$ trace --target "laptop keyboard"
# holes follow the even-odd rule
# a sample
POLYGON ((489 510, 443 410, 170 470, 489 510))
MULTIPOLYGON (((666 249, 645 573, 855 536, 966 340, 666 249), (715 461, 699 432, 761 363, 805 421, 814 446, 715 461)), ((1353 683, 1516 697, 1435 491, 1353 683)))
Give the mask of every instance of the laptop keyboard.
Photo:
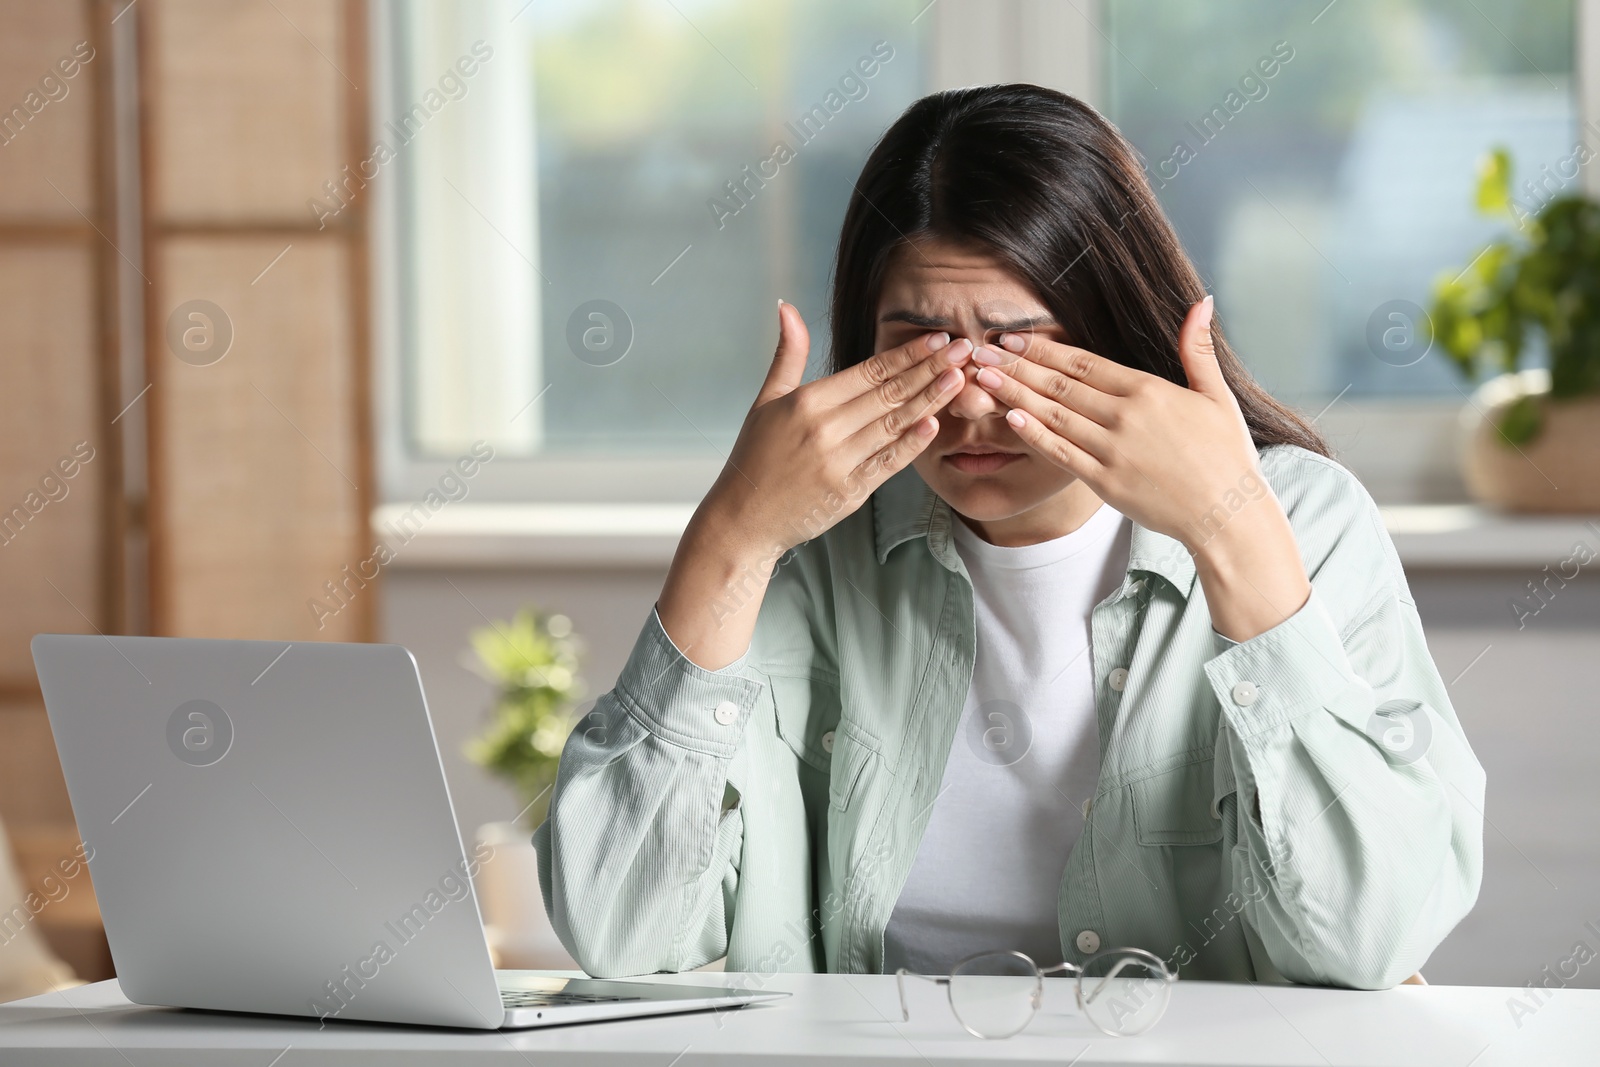
POLYGON ((505 1008, 516 1008, 570 1006, 638 1001, 645 998, 634 996, 609 996, 583 993, 522 991, 502 989, 500 993, 505 1008))

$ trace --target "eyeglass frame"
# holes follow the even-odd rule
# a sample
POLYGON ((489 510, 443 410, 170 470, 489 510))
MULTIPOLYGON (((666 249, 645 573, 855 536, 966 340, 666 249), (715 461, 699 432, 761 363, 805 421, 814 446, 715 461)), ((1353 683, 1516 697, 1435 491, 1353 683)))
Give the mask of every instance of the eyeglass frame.
MULTIPOLYGON (((904 977, 910 976, 944 986, 952 1013, 962 1028, 975 1037, 986 1040, 1009 1039, 1028 1027, 1042 1006, 1043 977, 1059 974, 1075 977, 1075 996, 1080 1012, 1101 1032, 1113 1037, 1138 1036, 1153 1028, 1165 1014, 1166 1007, 1149 1025, 1130 1034, 1118 1033, 1102 1026, 1090 1015, 1084 1000, 1083 981, 1090 963, 1106 957, 1142 958, 1156 964, 1170 996, 1170 986, 1177 981, 1177 975, 1160 958, 1145 950, 1136 948, 1117 948, 1103 951, 1086 959, 1083 965, 1075 965, 1067 961, 1048 967, 1041 967, 1031 956, 1016 950, 980 952, 966 957, 956 963, 947 975, 925 975, 903 967, 896 970, 897 987, 902 1011, 902 1021, 909 1022, 909 1010, 905 995, 904 977), (992 1036, 980 1033, 968 1025, 955 1005, 951 983, 963 965, 988 956, 1015 956, 1033 967, 1036 983, 1029 997, 1031 1010, 1027 1020, 1016 1030, 1004 1035, 992 1036)), ((1102 978, 1105 982, 1116 977, 1126 964, 1127 959, 1102 978)), ((1098 994, 1097 989, 1090 997, 1091 1003, 1098 994)))

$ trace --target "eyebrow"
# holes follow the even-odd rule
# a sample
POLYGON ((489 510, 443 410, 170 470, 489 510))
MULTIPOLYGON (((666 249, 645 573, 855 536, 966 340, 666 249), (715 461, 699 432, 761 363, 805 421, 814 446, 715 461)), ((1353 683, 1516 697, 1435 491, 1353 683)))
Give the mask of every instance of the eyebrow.
MULTIPOLYGON (((1016 320, 1000 320, 980 318, 980 324, 987 329, 999 329, 1005 331, 1020 331, 1057 326, 1056 322, 1051 315, 1045 314, 1016 320)), ((950 325, 950 320, 942 317, 924 315, 908 310, 901 309, 888 312, 879 318, 881 323, 901 322, 924 328, 944 328, 950 325)))

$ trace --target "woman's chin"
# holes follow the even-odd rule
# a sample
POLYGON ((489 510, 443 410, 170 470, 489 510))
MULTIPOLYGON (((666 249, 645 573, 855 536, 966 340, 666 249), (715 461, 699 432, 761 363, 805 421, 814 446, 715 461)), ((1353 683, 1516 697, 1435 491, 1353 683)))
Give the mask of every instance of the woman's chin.
POLYGON ((967 484, 949 484, 950 479, 940 479, 944 484, 931 486, 935 492, 956 512, 972 521, 987 522, 1007 519, 1027 511, 1052 495, 1048 492, 1028 492, 1003 483, 997 479, 979 479, 965 480, 967 484))
POLYGON ((913 464, 929 487, 955 511, 972 521, 987 522, 1007 519, 1028 511, 1051 498, 1077 479, 1058 469, 1052 468, 1047 473, 1054 476, 1041 479, 1036 457, 1028 455, 989 472, 975 473, 963 471, 941 456, 922 455, 913 464))

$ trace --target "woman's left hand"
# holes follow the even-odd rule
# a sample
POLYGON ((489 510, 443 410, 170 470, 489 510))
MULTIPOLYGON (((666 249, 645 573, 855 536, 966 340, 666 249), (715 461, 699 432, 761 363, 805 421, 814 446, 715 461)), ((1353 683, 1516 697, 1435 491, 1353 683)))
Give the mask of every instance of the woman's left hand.
POLYGON ((1211 297, 1191 308, 1180 333, 1179 355, 1190 383, 1188 388, 1084 350, 1035 335, 1003 334, 998 342, 1001 351, 985 346, 974 359, 988 368, 977 374, 977 382, 1011 410, 1006 417, 1020 438, 1045 458, 1081 479, 1102 499, 1140 524, 1180 540, 1194 553, 1228 512, 1227 497, 1261 496, 1258 456, 1240 409, 1218 366, 1210 331, 1211 297))
POLYGON ((998 351, 987 346, 976 353, 977 383, 1009 409, 1006 418, 1019 437, 1043 457, 1082 480, 1103 500, 1141 525, 1179 540, 1195 558, 1219 631, 1239 641, 1273 626, 1302 606, 1310 590, 1289 523, 1261 473, 1258 455, 1239 406, 1218 365, 1211 333, 1212 297, 1192 306, 1180 331, 1179 355, 1189 382, 1188 388, 1084 350, 1035 335, 1002 334, 998 351))

